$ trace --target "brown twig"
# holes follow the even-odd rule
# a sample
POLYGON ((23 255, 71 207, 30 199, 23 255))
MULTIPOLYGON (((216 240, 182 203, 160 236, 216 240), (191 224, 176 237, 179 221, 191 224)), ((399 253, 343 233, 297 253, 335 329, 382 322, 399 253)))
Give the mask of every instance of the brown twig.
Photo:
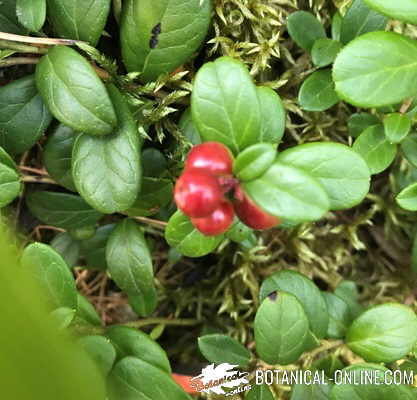
POLYGON ((6 40, 16 42, 25 43, 29 43, 41 45, 63 45, 72 46, 83 41, 78 40, 69 39, 49 38, 42 38, 26 36, 18 35, 4 32, 0 32, 0 40, 6 40))
POLYGON ((49 178, 44 177, 40 176, 32 176, 26 175, 21 178, 21 180, 22 182, 27 183, 33 183, 50 184, 59 185, 55 181, 49 178))
POLYGON ((401 106, 400 111, 401 114, 405 114, 409 109, 413 101, 413 98, 409 98, 405 100, 404 101, 401 106))
POLYGON ((155 225, 157 226, 165 229, 165 228, 168 224, 168 223, 163 221, 151 219, 152 218, 142 217, 132 217, 139 222, 147 224, 155 225))

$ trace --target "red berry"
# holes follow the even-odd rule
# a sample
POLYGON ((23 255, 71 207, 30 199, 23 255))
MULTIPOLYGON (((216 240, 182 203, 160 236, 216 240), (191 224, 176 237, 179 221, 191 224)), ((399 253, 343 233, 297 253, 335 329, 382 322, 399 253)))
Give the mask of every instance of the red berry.
POLYGON ((223 144, 216 142, 206 142, 199 145, 194 146, 190 152, 185 163, 185 168, 187 169, 192 168, 205 169, 206 171, 216 175, 227 175, 232 174, 233 162, 233 157, 229 149, 223 144))
POLYGON ((234 208, 237 215, 242 222, 246 225, 253 229, 258 230, 262 230, 269 229, 273 227, 278 225, 280 222, 279 218, 276 217, 269 214, 264 211, 251 200, 244 192, 239 185, 236 190, 235 195, 236 200, 234 203, 234 208))
POLYGON ((226 232, 229 228, 233 222, 234 216, 234 212, 232 204, 229 201, 225 200, 218 206, 210 216, 203 218, 191 218, 191 221, 195 228, 205 235, 208 236, 214 236, 222 234, 226 232))
POLYGON ((174 199, 179 209, 185 214, 191 217, 198 218, 209 216, 219 205, 223 198, 222 191, 220 185, 214 176, 202 170, 192 169, 185 171, 181 177, 177 181, 174 192, 174 199))

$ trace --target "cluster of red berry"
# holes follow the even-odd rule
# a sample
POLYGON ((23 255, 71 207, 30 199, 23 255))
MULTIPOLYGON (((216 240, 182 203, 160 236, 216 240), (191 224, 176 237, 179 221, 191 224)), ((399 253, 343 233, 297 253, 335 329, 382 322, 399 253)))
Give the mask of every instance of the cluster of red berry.
POLYGON ((239 182, 233 175, 233 156, 227 147, 217 142, 207 142, 193 147, 186 160, 183 173, 176 183, 174 197, 178 208, 186 215, 190 217, 192 223, 199 231, 208 236, 220 235, 228 230, 232 224, 235 213, 243 223, 254 229, 268 229, 279 224, 279 219, 264 212, 245 194, 239 182))

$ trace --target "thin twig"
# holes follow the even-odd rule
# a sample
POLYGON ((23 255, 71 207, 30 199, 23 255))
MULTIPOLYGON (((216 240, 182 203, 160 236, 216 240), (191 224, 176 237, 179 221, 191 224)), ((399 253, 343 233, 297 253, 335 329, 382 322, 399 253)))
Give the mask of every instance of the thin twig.
POLYGON ((168 223, 163 221, 151 219, 152 218, 142 217, 132 217, 139 222, 147 224, 155 225, 161 227, 161 228, 165 228, 168 224, 168 223))
POLYGON ((413 98, 409 98, 405 100, 404 101, 401 106, 400 111, 401 114, 405 114, 409 109, 413 101, 413 98))
POLYGON ((11 41, 15 42, 28 43, 43 45, 66 45, 70 46, 83 41, 70 39, 48 38, 42 38, 26 36, 18 35, 4 32, 0 32, 0 39, 11 41))
POLYGON ((34 57, 12 57, 2 60, 0 60, 0 67, 8 67, 18 65, 32 64, 36 64, 39 62, 40 58, 34 57))
POLYGON ((24 176, 20 179, 25 183, 33 183, 50 184, 59 185, 55 181, 49 178, 44 177, 40 176, 31 176, 28 175, 24 176))
POLYGON ((123 324, 124 325, 129 327, 138 328, 149 325, 157 325, 161 324, 175 326, 194 326, 203 322, 196 319, 181 319, 159 318, 148 318, 146 319, 142 319, 137 321, 133 321, 123 324))
POLYGON ((15 42, 4 40, 0 40, 0 48, 14 50, 20 53, 44 54, 46 54, 48 50, 47 48, 43 47, 38 47, 29 45, 21 44, 15 42))

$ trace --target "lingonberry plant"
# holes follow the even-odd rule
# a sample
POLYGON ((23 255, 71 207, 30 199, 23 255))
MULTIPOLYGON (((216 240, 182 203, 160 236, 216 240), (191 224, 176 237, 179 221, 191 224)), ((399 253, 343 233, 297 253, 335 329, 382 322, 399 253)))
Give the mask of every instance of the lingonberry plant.
MULTIPOLYGON (((413 0, 362 0, 302 3, 267 0, 7 0, 0 2, 0 180, 1 229, 15 230, 20 257, 19 274, 36 283, 53 329, 72 335, 76 348, 89 356, 109 400, 184 400, 193 395, 212 400, 216 394, 252 399, 377 399, 416 399, 415 385, 409 377, 417 372, 417 302, 408 264, 417 272, 417 239, 412 250, 412 262, 406 257, 417 219, 417 133, 413 133, 417 104, 417 32, 412 24, 417 24, 417 6, 413 0), (314 384, 281 380, 273 382, 258 376, 261 371, 270 370, 320 372, 321 382, 314 384), (201 368, 230 374, 225 362, 249 373, 238 385, 207 382, 201 368), (381 379, 357 385, 351 380, 365 373, 381 379), (408 377, 392 383, 386 377, 408 377)), ((98 385, 94 372, 90 372, 93 385, 98 385)))

